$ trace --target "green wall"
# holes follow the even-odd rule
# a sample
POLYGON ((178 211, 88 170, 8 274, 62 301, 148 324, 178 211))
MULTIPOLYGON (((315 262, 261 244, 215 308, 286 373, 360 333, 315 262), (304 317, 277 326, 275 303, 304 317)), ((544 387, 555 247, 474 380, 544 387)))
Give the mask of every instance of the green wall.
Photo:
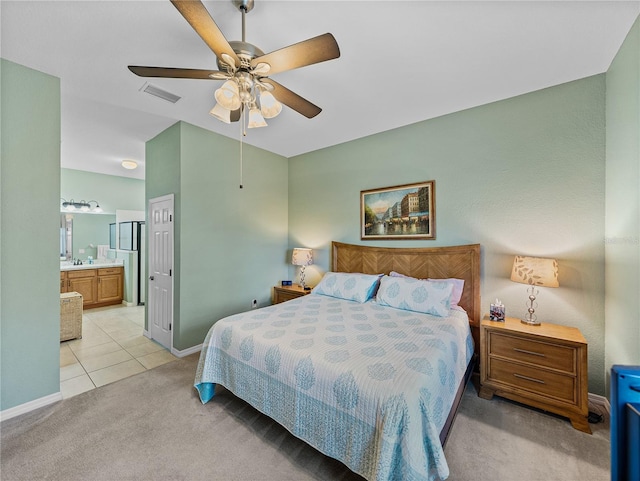
POLYGON ((504 301, 509 316, 522 317, 526 312, 526 286, 509 281, 514 254, 557 258, 560 265, 560 288, 541 289, 536 312, 541 321, 578 327, 589 342, 589 391, 604 395, 604 256, 605 76, 599 75, 404 127, 292 158, 289 171, 289 247, 313 247, 316 264, 306 271, 312 285, 329 266, 329 247, 332 240, 390 246, 434 246, 476 243, 482 244, 482 310, 487 313, 491 301, 497 297, 504 301), (359 231, 360 191, 427 180, 436 180, 436 241, 361 241, 359 231))
MULTIPOLYGON (((181 198, 180 157, 181 135, 181 123, 178 122, 147 142, 145 146, 145 161, 146 167, 145 171, 146 215, 146 228, 149 233, 150 223, 148 208, 148 200, 173 193, 174 197, 174 272, 178 272, 181 259, 181 240, 180 236, 181 216, 181 198)), ((174 282, 173 289, 174 348, 176 337, 176 331, 179 324, 180 310, 181 275, 173 275, 174 282)), ((148 308, 145 308, 145 329, 148 329, 148 308)), ((146 236, 146 251, 149 256, 149 236, 146 236)), ((146 263, 147 270, 144 276, 148 277, 149 262, 146 263)), ((149 301, 148 297, 150 289, 147 289, 147 307, 149 301)))
POLYGON ((260 306, 269 305, 271 297, 271 288, 288 273, 286 264, 288 207, 287 175, 288 163, 286 158, 250 146, 244 145, 244 189, 239 189, 239 142, 182 122, 171 127, 147 143, 146 158, 146 187, 147 199, 173 193, 175 197, 174 322, 173 346, 180 351, 202 343, 209 328, 219 318, 250 309, 252 299, 257 299, 260 306))
POLYGON ((608 376, 612 364, 623 364, 640 365, 640 265, 640 18, 635 23, 606 74, 606 132, 607 138, 606 159, 606 234, 605 241, 606 263, 606 367, 608 376))
POLYGON ((72 169, 61 169, 61 197, 67 200, 73 199, 77 201, 83 200, 87 201, 95 200, 99 203, 105 214, 115 214, 116 210, 136 210, 141 211, 145 210, 145 180, 81 171, 72 169))
POLYGON ((6 410, 59 392, 59 252, 60 142, 60 83, 59 79, 1 59, 0 64, 1 93, 1 143, 0 177, 1 184, 0 253, 0 344, 0 410, 6 410))

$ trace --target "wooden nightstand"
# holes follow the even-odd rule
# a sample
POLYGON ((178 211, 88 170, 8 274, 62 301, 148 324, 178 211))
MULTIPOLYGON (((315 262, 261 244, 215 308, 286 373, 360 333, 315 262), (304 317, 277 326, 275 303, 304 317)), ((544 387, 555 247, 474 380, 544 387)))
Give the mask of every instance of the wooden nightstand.
POLYGON ((587 342, 577 328, 568 327, 546 323, 539 326, 529 326, 521 323, 520 319, 506 318, 505 322, 492 322, 485 316, 481 323, 480 330, 481 364, 480 368, 481 386, 479 396, 485 399, 491 399, 494 394, 569 418, 573 428, 591 434, 587 419, 588 410, 587 342))
POLYGON ((275 286, 273 296, 273 304, 276 304, 290 300, 309 294, 311 290, 305 290, 298 285, 294 285, 290 286, 275 286))

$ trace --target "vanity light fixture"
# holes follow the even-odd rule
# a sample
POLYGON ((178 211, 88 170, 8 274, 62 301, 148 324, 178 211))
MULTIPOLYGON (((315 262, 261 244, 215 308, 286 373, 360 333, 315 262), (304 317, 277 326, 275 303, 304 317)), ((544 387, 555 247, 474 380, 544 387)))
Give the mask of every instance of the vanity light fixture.
POLYGON ((61 198, 62 201, 61 206, 64 211, 69 212, 85 212, 100 213, 104 211, 100 206, 98 202, 94 200, 86 201, 83 200, 79 201, 74 201, 72 198, 69 202, 63 198, 61 198), (94 202, 96 206, 91 206, 94 202))

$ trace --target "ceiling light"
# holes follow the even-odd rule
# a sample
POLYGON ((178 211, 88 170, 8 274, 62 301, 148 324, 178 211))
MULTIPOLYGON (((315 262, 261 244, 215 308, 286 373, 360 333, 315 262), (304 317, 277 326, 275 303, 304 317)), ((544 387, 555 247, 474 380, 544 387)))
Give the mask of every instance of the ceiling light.
POLYGON ((222 107, 219 103, 215 103, 217 104, 210 110, 209 114, 212 116, 225 123, 230 124, 230 115, 231 111, 222 107))
POLYGON ((266 91, 261 91, 260 96, 260 103, 262 116, 265 118, 273 118, 280 114, 282 110, 282 104, 278 101, 275 98, 270 92, 266 91))
POLYGON ((224 108, 231 110, 237 110, 241 105, 239 87, 235 80, 226 80, 220 88, 215 91, 215 100, 224 108))
POLYGON ((136 169, 138 165, 137 162, 136 162, 132 160, 123 160, 121 163, 122 167, 126 169, 131 170, 136 169))
POLYGON ((257 128, 267 126, 267 124, 262 115, 256 106, 254 105, 250 110, 249 114, 249 118, 247 128, 257 128))

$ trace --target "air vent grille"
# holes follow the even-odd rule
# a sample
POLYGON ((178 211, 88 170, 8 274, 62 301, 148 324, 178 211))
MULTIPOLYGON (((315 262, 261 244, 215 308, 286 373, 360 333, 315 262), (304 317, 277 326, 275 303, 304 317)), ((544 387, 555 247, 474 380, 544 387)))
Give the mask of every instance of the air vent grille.
POLYGON ((141 91, 157 97, 169 102, 174 103, 174 104, 181 99, 181 97, 151 84, 145 83, 141 89, 141 91))

